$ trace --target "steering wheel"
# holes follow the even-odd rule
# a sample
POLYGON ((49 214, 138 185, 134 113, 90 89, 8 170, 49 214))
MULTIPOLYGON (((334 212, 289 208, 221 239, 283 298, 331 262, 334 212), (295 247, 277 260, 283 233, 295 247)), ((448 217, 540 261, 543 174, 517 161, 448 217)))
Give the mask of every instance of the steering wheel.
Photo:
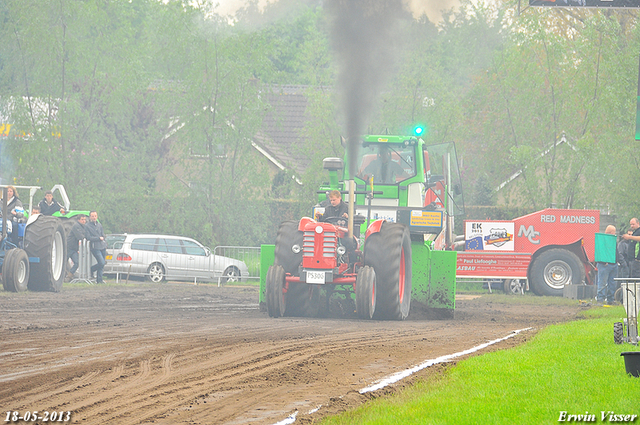
POLYGON ((347 218, 341 217, 331 216, 333 217, 328 217, 323 219, 323 221, 334 225, 340 225, 340 222, 344 222, 345 223, 347 222, 347 218))

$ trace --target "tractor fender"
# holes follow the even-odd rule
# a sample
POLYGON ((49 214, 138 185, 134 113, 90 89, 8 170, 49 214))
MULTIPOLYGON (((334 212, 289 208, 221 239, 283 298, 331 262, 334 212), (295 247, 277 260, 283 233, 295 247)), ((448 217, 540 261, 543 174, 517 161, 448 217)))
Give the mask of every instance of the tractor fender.
POLYGON ((382 224, 386 221, 383 219, 378 219, 371 223, 367 229, 365 235, 365 239, 367 239, 371 234, 376 233, 380 231, 382 224))
POLYGON ((298 227, 298 231, 304 231, 306 225, 311 222, 315 222, 315 220, 309 217, 303 217, 302 219, 301 217, 298 227))
POLYGON ((562 245, 558 244, 547 245, 538 250, 532 255, 527 274, 527 278, 530 283, 531 279, 531 266, 541 254, 551 249, 563 249, 575 254, 582 263, 585 270, 585 278, 588 284, 595 284, 594 275, 595 277, 595 269, 593 265, 590 261, 584 247, 583 237, 571 243, 562 245))

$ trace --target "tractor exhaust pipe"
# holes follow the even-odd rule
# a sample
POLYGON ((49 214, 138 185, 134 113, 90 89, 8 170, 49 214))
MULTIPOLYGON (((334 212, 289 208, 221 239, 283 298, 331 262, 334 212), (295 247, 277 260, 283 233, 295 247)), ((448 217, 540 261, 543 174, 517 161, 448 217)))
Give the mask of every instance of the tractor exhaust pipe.
POLYGON ((349 240, 353 239, 354 230, 353 228, 354 224, 355 196, 355 182, 352 178, 349 181, 349 192, 348 215, 348 232, 349 240))

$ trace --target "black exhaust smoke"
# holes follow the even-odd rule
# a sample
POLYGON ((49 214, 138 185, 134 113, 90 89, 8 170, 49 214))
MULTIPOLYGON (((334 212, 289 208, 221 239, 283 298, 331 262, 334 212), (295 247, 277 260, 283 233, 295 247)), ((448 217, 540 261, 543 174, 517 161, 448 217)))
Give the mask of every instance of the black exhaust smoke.
POLYGON ((339 67, 338 84, 346 128, 349 176, 352 180, 356 167, 356 161, 360 143, 360 138, 376 105, 376 101, 386 79, 395 64, 396 31, 399 18, 408 15, 403 6, 402 0, 325 0, 325 7, 330 17, 332 41, 339 67))

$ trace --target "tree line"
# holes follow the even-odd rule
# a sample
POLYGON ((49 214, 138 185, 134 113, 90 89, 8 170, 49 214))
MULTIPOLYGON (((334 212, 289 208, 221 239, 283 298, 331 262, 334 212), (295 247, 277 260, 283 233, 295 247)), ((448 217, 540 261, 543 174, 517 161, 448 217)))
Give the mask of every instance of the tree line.
MULTIPOLYGON (((0 3, 0 116, 25 133, 22 137, 0 137, 0 179, 16 184, 50 186, 59 182, 66 186, 74 208, 98 210, 107 231, 171 233, 189 235, 209 245, 251 245, 272 242, 280 220, 308 214, 324 176, 322 157, 344 155, 340 140, 345 125, 335 84, 336 70, 326 14, 319 0, 281 0, 260 10, 254 0, 238 11, 234 21, 216 14, 215 2, 206 1, 6 0, 0 3), (301 177, 304 185, 276 186, 264 160, 253 153, 251 143, 270 107, 261 93, 273 84, 305 85, 308 102, 304 144, 295 148, 312 161, 301 177)), ((407 13, 398 24, 397 57, 378 65, 392 70, 368 124, 369 133, 409 133, 417 122, 425 125, 427 143, 454 141, 460 156, 466 204, 535 210, 545 207, 611 207, 623 220, 638 213, 638 201, 631 195, 639 166, 635 155, 634 126, 639 47, 636 10, 518 8, 518 1, 474 2, 462 0, 462 8, 448 11, 439 23, 407 13), (506 190, 494 190, 516 172, 520 175, 506 190)))

